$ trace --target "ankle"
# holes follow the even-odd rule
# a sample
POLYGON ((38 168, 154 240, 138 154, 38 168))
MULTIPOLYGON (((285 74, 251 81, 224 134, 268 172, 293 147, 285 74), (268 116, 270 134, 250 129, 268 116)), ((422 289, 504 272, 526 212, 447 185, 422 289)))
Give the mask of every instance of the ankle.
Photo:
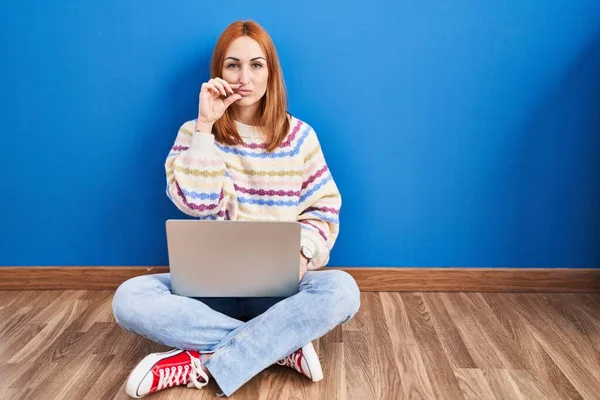
POLYGON ((202 370, 206 373, 208 377, 212 377, 212 375, 208 369, 206 367, 206 362, 211 358, 213 354, 202 354, 202 370))

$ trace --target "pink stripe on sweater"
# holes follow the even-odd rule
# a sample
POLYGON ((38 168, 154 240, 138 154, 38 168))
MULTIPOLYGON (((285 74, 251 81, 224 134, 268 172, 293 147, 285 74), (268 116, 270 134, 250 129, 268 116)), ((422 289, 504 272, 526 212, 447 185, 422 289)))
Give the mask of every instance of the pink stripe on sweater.
MULTIPOLYGON (((280 148, 289 147, 295 138, 299 131, 303 123, 302 121, 298 121, 298 122, 286 139, 280 146, 280 148)), ((264 143, 249 143, 247 144, 245 143, 241 146, 250 149, 266 149, 267 145, 264 143)))
POLYGON ((234 182, 240 182, 252 187, 273 187, 285 189, 287 188, 296 189, 301 185, 302 176, 256 176, 248 175, 233 169, 228 169, 231 177, 234 182))
POLYGON ((308 207, 304 212, 318 211, 323 212, 328 212, 334 214, 339 214, 340 210, 335 208, 323 206, 319 206, 317 207, 308 207))
POLYGON ((323 231, 317 226, 310 222, 306 220, 300 220, 299 222, 310 226, 318 231, 321 236, 325 241, 327 243, 328 240, 327 237, 323 231))
POLYGON ((326 165, 320 169, 313 175, 308 178, 302 185, 302 190, 304 190, 308 185, 312 183, 318 178, 323 175, 327 170, 328 172, 328 166, 326 165))
MULTIPOLYGON (((200 157, 187 153, 174 156, 178 158, 180 163, 189 168, 194 168, 202 170, 210 171, 221 170, 225 168, 223 166, 218 159, 206 152, 207 156, 200 157)), ((218 176, 219 179, 223 176, 218 176)))
POLYGON ((251 179, 251 178, 247 180, 247 184, 252 187, 275 187, 281 189, 288 190, 292 189, 293 190, 298 189, 301 183, 297 180, 281 178, 270 180, 263 179, 259 180, 251 179))
POLYGON ((323 162, 312 162, 312 161, 305 165, 303 170, 304 176, 309 176, 314 174, 315 173, 325 165, 327 165, 323 162))

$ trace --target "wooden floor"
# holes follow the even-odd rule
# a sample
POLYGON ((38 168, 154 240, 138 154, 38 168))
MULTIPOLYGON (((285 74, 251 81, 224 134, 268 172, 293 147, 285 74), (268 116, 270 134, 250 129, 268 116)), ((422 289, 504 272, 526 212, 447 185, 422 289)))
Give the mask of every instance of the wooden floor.
MULTIPOLYGON (((399 399, 403 398, 468 399, 561 399, 571 398, 600 399, 600 295, 570 294, 507 294, 385 293, 362 293, 362 306, 355 318, 318 340, 325 379, 315 385, 287 367, 272 366, 255 377, 230 398, 238 399, 399 399)), ((125 399, 124 382, 130 369, 147 353, 166 350, 165 348, 130 334, 116 325, 111 313, 112 291, 31 291, 27 292, 0 292, 0 399, 125 399)), ((202 390, 179 388, 166 390, 150 397, 154 399, 213 399, 220 390, 213 382, 202 390)))

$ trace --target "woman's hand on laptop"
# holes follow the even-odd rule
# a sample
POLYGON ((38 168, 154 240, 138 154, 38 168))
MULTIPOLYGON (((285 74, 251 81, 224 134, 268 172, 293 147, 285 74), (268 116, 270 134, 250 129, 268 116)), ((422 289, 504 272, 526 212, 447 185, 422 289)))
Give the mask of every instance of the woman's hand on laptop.
POLYGON ((308 261, 301 253, 300 259, 299 278, 300 282, 308 269, 308 261))

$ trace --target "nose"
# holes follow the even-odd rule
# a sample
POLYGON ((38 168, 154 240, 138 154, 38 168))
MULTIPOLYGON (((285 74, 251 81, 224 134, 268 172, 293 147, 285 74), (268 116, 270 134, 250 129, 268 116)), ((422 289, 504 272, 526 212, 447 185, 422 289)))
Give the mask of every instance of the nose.
POLYGON ((241 85, 245 85, 249 83, 250 77, 250 72, 248 69, 248 67, 242 67, 240 71, 240 83, 241 85))

